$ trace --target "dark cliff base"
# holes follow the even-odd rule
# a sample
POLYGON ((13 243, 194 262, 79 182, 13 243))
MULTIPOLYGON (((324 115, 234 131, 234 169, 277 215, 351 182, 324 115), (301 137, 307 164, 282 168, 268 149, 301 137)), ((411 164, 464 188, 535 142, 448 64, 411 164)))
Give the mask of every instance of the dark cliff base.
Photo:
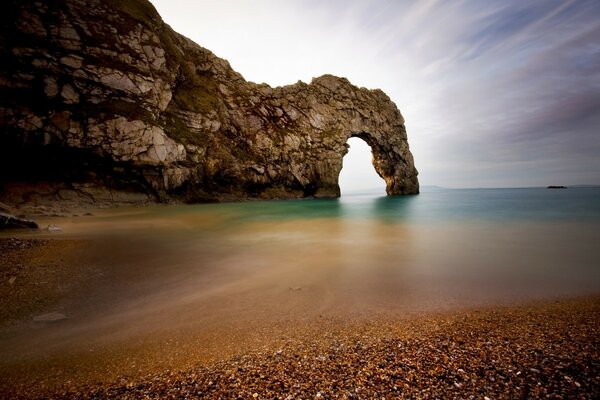
POLYGON ((124 197, 133 202, 176 201, 194 202, 227 200, 339 196, 338 178, 349 137, 360 137, 372 147, 375 170, 385 179, 389 195, 418 193, 417 173, 408 145, 403 117, 393 102, 381 91, 356 87, 343 78, 325 75, 310 82, 274 88, 245 81, 227 62, 170 29, 147 0, 107 1, 62 0, 45 2, 11 0, 0 5, 0 55, 3 61, 0 75, 0 201, 29 205, 45 201, 118 202, 124 197))

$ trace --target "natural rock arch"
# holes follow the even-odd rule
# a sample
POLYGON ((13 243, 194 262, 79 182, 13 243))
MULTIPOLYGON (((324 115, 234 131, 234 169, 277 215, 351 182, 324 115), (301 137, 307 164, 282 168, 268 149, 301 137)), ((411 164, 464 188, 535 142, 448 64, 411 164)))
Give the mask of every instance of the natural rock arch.
POLYGON ((418 193, 419 189, 417 178, 417 172, 413 164, 412 154, 410 153, 406 139, 406 132, 403 125, 400 135, 404 135, 404 140, 396 141, 387 137, 389 134, 393 137, 398 135, 394 133, 383 134, 386 138, 382 138, 382 134, 376 135, 366 132, 353 133, 348 137, 358 137, 365 141, 371 149, 373 157, 372 162, 376 172, 386 183, 386 192, 388 195, 409 194, 414 194, 418 193))
POLYGON ((18 182, 11 190, 10 181, 31 179, 24 171, 33 175, 31 192, 40 193, 37 173, 43 170, 52 182, 44 182, 44 193, 61 201, 75 197, 97 202, 99 194, 107 201, 114 201, 121 190, 135 190, 157 200, 177 199, 191 202, 252 198, 336 197, 340 195, 338 180, 349 137, 358 136, 372 147, 375 169, 385 179, 389 195, 419 193, 417 174, 408 145, 403 118, 396 106, 383 91, 355 87, 345 79, 325 74, 308 84, 302 82, 275 88, 247 81, 224 60, 177 33, 164 23, 152 5, 147 0, 109 1, 56 0, 43 5, 31 0, 12 1, 2 25, 0 51, 6 66, 0 80, 0 116, 0 168, 8 175, 0 177, 0 196, 16 193, 17 186, 25 199, 28 186, 18 182), (20 171, 20 175, 10 175, 11 171, 20 171))
MULTIPOLYGON (((376 172, 386 182, 386 194, 391 195, 416 194, 419 193, 419 186, 417 178, 417 172, 413 165, 412 155, 408 150, 408 146, 402 144, 402 141, 391 146, 389 140, 382 139, 381 135, 374 135, 368 132, 363 131, 359 132, 351 132, 345 135, 345 148, 339 157, 339 169, 337 169, 335 184, 331 185, 330 182, 322 182, 320 186, 324 188, 333 186, 334 196, 338 197, 340 195, 339 178, 343 165, 343 158, 348 152, 349 146, 347 143, 348 139, 355 137, 359 138, 366 142, 370 148, 372 153, 372 164, 376 172)), ((323 192, 327 193, 325 189, 323 192)))
MULTIPOLYGON (((355 139, 362 143, 364 149, 368 149, 371 156, 368 163, 361 161, 361 170, 364 168, 372 168, 369 173, 374 177, 373 172, 380 178, 379 182, 384 185, 387 193, 391 195, 398 194, 393 190, 394 185, 393 174, 389 172, 394 169, 389 166, 398 164, 394 161, 390 161, 390 157, 372 135, 367 132, 351 133, 346 141, 348 151, 344 152, 343 159, 343 167, 346 168, 348 154, 358 142, 352 143, 351 139, 355 139)), ((341 188, 341 176, 343 168, 338 176, 338 182, 341 188)))
POLYGON ((373 165, 376 171, 386 181, 386 191, 388 195, 415 194, 419 192, 417 173, 408 144, 404 120, 398 109, 385 93, 380 90, 370 90, 352 85, 347 79, 328 75, 313 79, 310 85, 300 83, 286 88, 298 87, 294 97, 297 102, 293 105, 303 111, 296 125, 300 131, 296 133, 298 140, 310 137, 312 145, 306 149, 308 157, 317 160, 314 173, 308 173, 305 179, 306 186, 315 188, 313 195, 317 197, 336 197, 341 195, 338 182, 343 163, 343 158, 348 152, 348 138, 357 137, 365 141, 371 148, 373 156, 373 165), (309 99, 305 104, 304 99, 309 99))

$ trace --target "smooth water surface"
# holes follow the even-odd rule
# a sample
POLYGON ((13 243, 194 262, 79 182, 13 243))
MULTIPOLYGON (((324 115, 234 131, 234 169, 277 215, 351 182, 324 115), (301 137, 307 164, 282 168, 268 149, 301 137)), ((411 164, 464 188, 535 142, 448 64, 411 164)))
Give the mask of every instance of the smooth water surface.
POLYGON ((67 294, 60 304, 48 306, 47 312, 61 311, 69 317, 63 322, 45 325, 26 323, 0 331, 0 347, 5 355, 4 369, 42 358, 54 360, 53 368, 82 368, 80 358, 103 355, 107 369, 133 357, 138 360, 159 357, 162 363, 204 350, 206 357, 219 358, 269 337, 290 335, 305 326, 317 326, 327 319, 346 321, 374 318, 394 319, 411 313, 569 296, 596 295, 600 292, 600 188, 553 189, 512 189, 430 190, 416 196, 380 197, 365 193, 329 200, 272 201, 219 204, 155 206, 143 208, 99 210, 93 216, 41 221, 61 225, 62 232, 40 234, 57 238, 83 239, 87 247, 79 262, 90 265, 97 274, 88 289, 67 294))

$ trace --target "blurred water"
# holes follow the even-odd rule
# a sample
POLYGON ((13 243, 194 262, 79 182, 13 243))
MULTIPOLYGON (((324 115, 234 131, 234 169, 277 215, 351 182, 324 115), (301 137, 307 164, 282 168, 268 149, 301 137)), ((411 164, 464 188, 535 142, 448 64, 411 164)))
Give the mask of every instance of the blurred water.
MULTIPOLYGON (((327 287, 340 310, 348 305, 347 290, 363 295, 362 304, 368 309, 370 297, 394 309, 401 304, 416 308, 432 304, 439 306, 455 302, 492 300, 596 293, 600 287, 600 188, 582 188, 554 190, 539 188, 521 189, 478 189, 426 190, 418 196, 386 197, 367 192, 344 196, 339 199, 243 202, 239 203, 159 206, 105 211, 90 219, 75 219, 65 226, 63 235, 104 240, 113 249, 125 247, 107 262, 113 268, 126 260, 144 259, 143 276, 150 276, 164 288, 163 274, 168 273, 176 291, 197 290, 191 282, 204 279, 208 270, 213 271, 213 285, 243 281, 248 286, 258 275, 269 288, 308 285, 304 280, 321 287, 327 287), (367 288, 363 285, 370 280, 380 283, 367 288), (398 290, 388 282, 397 282, 404 290, 398 290), (379 298, 384 292, 392 296, 388 299, 379 298)), ((134 272, 132 285, 137 286, 142 279, 134 272)), ((139 271, 139 267, 128 267, 130 271, 139 271)))
MULTIPOLYGON (((52 368, 79 369, 97 370, 100 352, 108 374, 115 367, 124 368, 130 358, 150 360, 149 364, 198 357, 198 351, 213 359, 237 352, 243 346, 257 346, 269 337, 280 337, 331 319, 346 321, 374 318, 390 319, 416 312, 572 296, 600 294, 600 188, 553 189, 510 189, 425 190, 418 196, 387 197, 365 192, 329 200, 262 201, 224 204, 179 205, 93 211, 95 216, 41 221, 61 225, 62 231, 35 235, 86 240, 87 246, 79 261, 95 271, 85 290, 68 292, 58 306, 69 319, 50 326, 28 325, 0 330, 0 346, 5 358, 0 370, 25 371, 32 367, 28 360, 52 359, 52 368)), ((49 305, 39 313, 56 311, 57 305, 49 305)))
MULTIPOLYGON (((338 199, 275 201, 192 206, 204 209, 212 208, 221 212, 230 213, 232 217, 247 220, 320 218, 373 218, 393 223, 411 222, 420 223, 474 220, 494 222, 503 221, 581 221, 600 220, 600 188, 545 189, 541 188, 517 188, 515 189, 425 189, 419 196, 382 196, 375 192, 364 192, 349 194, 338 199)), ((176 213, 183 210, 171 209, 176 213)))

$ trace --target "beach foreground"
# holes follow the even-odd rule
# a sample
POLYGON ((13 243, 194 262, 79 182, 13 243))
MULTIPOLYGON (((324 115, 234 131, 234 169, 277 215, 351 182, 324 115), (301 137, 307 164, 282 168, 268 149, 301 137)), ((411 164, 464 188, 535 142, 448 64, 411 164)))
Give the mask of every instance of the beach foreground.
POLYGON ((298 338, 286 346, 240 355, 216 364, 179 371, 164 371, 129 382, 120 382, 108 387, 85 386, 75 391, 61 392, 61 396, 83 398, 302 398, 543 398, 596 398, 600 395, 598 330, 600 319, 600 308, 597 300, 578 300, 516 307, 466 311, 452 314, 422 315, 410 320, 393 322, 375 321, 336 327, 298 338))
POLYGON ((367 398, 599 398, 600 258, 596 191, 551 192, 533 190, 447 191, 425 193, 417 198, 351 197, 337 201, 304 201, 85 210, 69 216, 39 217, 40 231, 2 232, 0 246, 0 398, 367 398))
POLYGON ((178 370, 175 364, 172 369, 157 370, 136 378, 104 381, 102 375, 89 380, 73 381, 54 387, 35 387, 35 381, 20 387, 3 382, 3 397, 8 398, 164 398, 279 398, 283 399, 302 398, 491 398, 571 398, 594 399, 600 396, 600 359, 598 331, 600 327, 600 302, 596 299, 581 299, 511 307, 502 307, 437 314, 425 314, 401 321, 323 321, 322 327, 299 327, 299 334, 276 346, 265 346, 258 350, 249 351, 219 362, 178 370))
MULTIPOLYGON (((244 398, 323 398, 590 398, 599 398, 600 392, 600 299, 596 297, 528 302, 524 304, 467 307, 451 311, 424 311, 403 316, 381 314, 371 317, 345 318, 326 316, 312 320, 288 320, 285 329, 263 329, 253 344, 248 341, 236 351, 224 351, 222 358, 207 358, 203 343, 185 345, 186 357, 173 357, 167 365, 161 360, 139 357, 141 368, 135 373, 128 367, 107 372, 101 365, 115 361, 108 355, 88 356, 88 361, 98 365, 82 374, 74 363, 52 378, 52 366, 29 365, 26 360, 12 373, 3 367, 0 393, 3 398, 244 398)), ((3 240, 4 255, 15 255, 15 250, 46 248, 47 255, 54 254, 48 241, 3 240)), ((136 345, 135 355, 144 354, 143 346, 136 345)), ((123 354, 132 354, 130 349, 122 348, 123 354)), ((225 329, 221 333, 225 338, 229 334, 225 329)), ((146 350, 153 352, 151 343, 146 350)))

